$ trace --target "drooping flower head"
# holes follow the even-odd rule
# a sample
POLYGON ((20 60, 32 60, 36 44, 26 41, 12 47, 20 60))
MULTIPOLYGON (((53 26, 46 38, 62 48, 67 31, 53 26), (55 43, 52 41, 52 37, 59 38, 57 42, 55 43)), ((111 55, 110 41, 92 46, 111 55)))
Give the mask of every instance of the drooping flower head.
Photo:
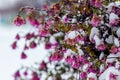
POLYGON ((26 20, 22 17, 18 15, 18 17, 17 15, 14 19, 14 23, 16 26, 20 26, 24 24, 26 24, 26 20))

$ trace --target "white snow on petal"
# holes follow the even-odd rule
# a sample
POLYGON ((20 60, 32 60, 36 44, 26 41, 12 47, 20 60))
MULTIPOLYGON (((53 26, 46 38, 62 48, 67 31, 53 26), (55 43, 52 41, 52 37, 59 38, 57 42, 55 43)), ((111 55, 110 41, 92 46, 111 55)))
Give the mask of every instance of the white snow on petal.
POLYGON ((119 47, 120 46, 118 38, 114 38, 114 44, 119 47))
POLYGON ((72 23, 77 23, 77 19, 75 18, 73 18, 71 22, 72 23))
POLYGON ((51 36, 50 39, 50 43, 54 44, 57 43, 57 42, 54 36, 51 36))
POLYGON ((83 72, 86 72, 88 67, 92 65, 94 63, 90 62, 92 63, 88 63, 84 64, 82 68, 83 72))
POLYGON ((81 35, 86 36, 86 34, 84 30, 82 29, 80 29, 80 34, 83 34, 81 35))
POLYGON ((67 37, 71 39, 73 39, 80 34, 78 33, 80 32, 75 31, 71 31, 70 34, 69 32, 67 37))
POLYGON ((66 57, 72 54, 77 54, 75 52, 70 49, 67 49, 66 53, 63 55, 66 57))
POLYGON ((56 37, 64 35, 62 32, 59 32, 55 34, 52 36, 56 37))
POLYGON ((78 49, 78 53, 81 55, 84 55, 84 53, 82 49, 78 48, 76 49, 78 49))
POLYGON ((66 22, 67 16, 67 14, 63 16, 61 20, 61 21, 66 23, 71 21, 67 20, 66 22))
POLYGON ((120 28, 118 28, 118 30, 116 32, 117 36, 120 37, 120 28))
MULTIPOLYGON (((63 79, 67 80, 68 78, 72 76, 73 75, 69 72, 66 73, 61 75, 62 79, 63 79)), ((51 80, 52 80, 52 79, 51 78, 51 80)))
POLYGON ((90 64, 86 64, 82 66, 84 67, 81 69, 85 72, 86 72, 89 65, 90 64))
POLYGON ((120 6, 120 1, 116 1, 115 4, 116 2, 116 6, 120 6))
POLYGON ((116 5, 114 4, 116 3, 111 2, 113 3, 111 3, 106 7, 109 8, 116 5))
POLYGON ((104 64, 101 64, 100 67, 100 72, 101 72, 105 69, 104 64))
POLYGON ((106 60, 106 63, 112 63, 117 59, 114 58, 110 58, 106 60))
POLYGON ((108 8, 108 12, 111 12, 113 6, 119 7, 120 3, 120 1, 118 1, 110 3, 108 6, 105 7, 108 8))
POLYGON ((101 53, 99 57, 100 60, 102 60, 104 56, 104 53, 101 53))
POLYGON ((90 72, 87 76, 87 80, 89 80, 89 78, 94 78, 94 80, 97 80, 97 78, 96 74, 91 72, 91 74, 90 72))
POLYGON ((62 16, 63 22, 66 17, 67 19, 67 15, 64 15, 63 18, 62 16))
POLYGON ((119 19, 118 15, 117 15, 113 13, 111 13, 109 18, 110 22, 114 21, 115 19, 119 19))
POLYGON ((100 38, 96 35, 95 34, 94 38, 96 46, 97 46, 101 44, 101 42, 100 38))
POLYGON ((112 44, 113 42, 113 38, 111 34, 105 41, 109 44, 112 44))
POLYGON ((84 45, 84 41, 80 40, 79 43, 80 44, 84 45))
POLYGON ((109 54, 107 57, 106 63, 111 63, 115 61, 116 61, 116 57, 120 57, 120 52, 119 52, 115 54, 113 53, 109 54), (113 59, 113 57, 114 57, 114 58, 113 59))
POLYGON ((98 28, 94 27, 91 29, 90 38, 89 36, 90 42, 96 33, 97 36, 98 34, 99 36, 99 32, 98 28))
POLYGON ((110 73, 112 73, 118 75, 118 79, 116 80, 119 80, 120 78, 120 71, 119 71, 114 67, 110 67, 104 71, 99 77, 99 80, 110 80, 110 77, 109 79, 110 73))
POLYGON ((108 57, 108 58, 111 57, 120 57, 120 52, 119 52, 115 54, 113 53, 109 54, 108 57))
POLYGON ((120 1, 115 1, 117 2, 113 2, 108 5, 107 8, 111 8, 110 7, 114 6, 118 7, 120 5, 120 1))
POLYGON ((115 65, 115 68, 118 69, 119 69, 120 65, 120 62, 117 61, 115 65))

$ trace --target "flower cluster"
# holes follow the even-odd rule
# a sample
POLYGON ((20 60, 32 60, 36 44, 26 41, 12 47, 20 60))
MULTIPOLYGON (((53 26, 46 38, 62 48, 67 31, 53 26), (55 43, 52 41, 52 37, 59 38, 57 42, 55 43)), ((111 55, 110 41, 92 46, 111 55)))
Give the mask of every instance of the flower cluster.
POLYGON ((24 35, 25 36, 20 36, 20 34, 17 34, 15 38, 16 39, 11 46, 14 50, 18 47, 17 42, 22 38, 26 39, 25 40, 25 45, 21 54, 21 58, 24 59, 28 57, 25 53, 26 50, 33 49, 37 47, 40 43, 40 42, 44 42, 45 44, 45 49, 50 50, 49 56, 47 56, 47 60, 43 60, 39 65, 38 63, 38 68, 37 70, 32 67, 33 68, 24 67, 25 72, 23 73, 21 72, 23 68, 18 70, 15 74, 14 76, 15 80, 41 80, 39 79, 47 80, 119 80, 120 78, 120 1, 100 0, 59 0, 59 1, 49 6, 47 5, 43 5, 40 9, 27 6, 28 7, 22 7, 19 11, 19 12, 18 16, 14 19, 14 23, 16 26, 20 26, 27 23, 25 22, 27 21, 33 26, 35 30, 34 32, 30 32, 24 35), (111 72, 108 70, 112 68, 111 72), (47 76, 44 79, 43 78, 43 76, 47 76), (23 18, 22 14, 25 14, 23 18), (31 75, 31 77, 27 76, 31 75))

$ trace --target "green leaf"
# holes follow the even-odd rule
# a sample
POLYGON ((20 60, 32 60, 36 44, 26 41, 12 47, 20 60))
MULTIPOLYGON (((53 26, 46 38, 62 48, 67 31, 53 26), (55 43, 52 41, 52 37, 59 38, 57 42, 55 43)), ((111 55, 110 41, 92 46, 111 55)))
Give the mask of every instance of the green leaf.
POLYGON ((108 0, 105 0, 104 2, 104 6, 105 4, 106 6, 109 4, 108 0))

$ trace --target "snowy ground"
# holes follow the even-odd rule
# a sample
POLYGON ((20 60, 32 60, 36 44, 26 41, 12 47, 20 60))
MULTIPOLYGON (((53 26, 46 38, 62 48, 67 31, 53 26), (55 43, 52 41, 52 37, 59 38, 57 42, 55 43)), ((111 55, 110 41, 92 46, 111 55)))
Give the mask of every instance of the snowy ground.
MULTIPOLYGON (((18 28, 14 26, 9 26, 5 25, 7 26, 0 25, 0 80, 14 80, 13 78, 13 74, 17 69, 21 67, 21 65, 25 65, 30 66, 36 62, 41 61, 45 56, 47 52, 46 50, 45 52, 43 45, 42 45, 35 50, 31 50, 28 52, 27 53, 29 54, 27 59, 25 60, 21 60, 20 58, 21 48, 18 48, 20 49, 13 51, 15 50, 12 50, 10 46, 13 41, 14 41, 14 37, 17 32, 22 31, 27 31, 30 29, 24 28, 18 28)), ((20 46, 21 46, 25 43, 21 41, 20 46)))

